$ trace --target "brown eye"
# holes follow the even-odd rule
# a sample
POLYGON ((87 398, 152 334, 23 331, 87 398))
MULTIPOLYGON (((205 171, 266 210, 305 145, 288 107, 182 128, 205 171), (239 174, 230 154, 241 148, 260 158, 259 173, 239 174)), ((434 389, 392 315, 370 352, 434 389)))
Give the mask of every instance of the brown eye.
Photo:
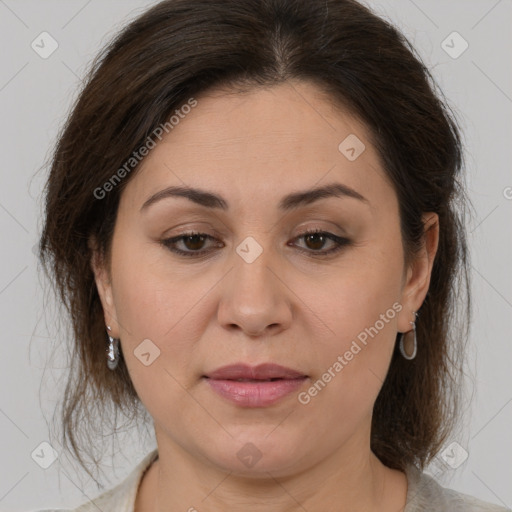
POLYGON ((304 239, 309 248, 313 250, 321 250, 324 246, 327 240, 328 240, 326 236, 322 233, 315 233, 309 234, 304 236, 304 239))
POLYGON ((198 234, 191 235, 185 236, 181 239, 186 248, 190 250, 195 251, 202 249, 205 239, 206 241, 206 236, 198 234))
POLYGON ((312 230, 304 233, 295 239, 304 239, 307 249, 298 248, 304 252, 308 252, 313 256, 327 256, 336 253, 344 247, 350 244, 350 242, 347 238, 339 237, 331 233, 318 230, 312 230), (330 249, 324 250, 323 248, 328 241, 331 241, 334 246, 330 249))
POLYGON ((180 255, 191 256, 200 256, 210 252, 210 249, 203 250, 206 240, 216 240, 211 236, 205 233, 191 232, 189 233, 185 233, 179 236, 167 239, 161 241, 161 243, 171 251, 180 255), (176 246, 181 243, 182 249, 176 246))

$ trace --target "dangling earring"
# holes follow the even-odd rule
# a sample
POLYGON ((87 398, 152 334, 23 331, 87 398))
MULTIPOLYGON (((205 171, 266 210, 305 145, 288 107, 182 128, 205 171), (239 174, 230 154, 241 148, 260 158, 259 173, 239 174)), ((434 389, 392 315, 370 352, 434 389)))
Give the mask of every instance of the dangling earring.
POLYGON ((412 330, 405 333, 401 333, 399 345, 400 352, 405 359, 410 360, 415 359, 417 351, 417 346, 416 327, 415 322, 417 317, 417 313, 413 312, 415 320, 409 323, 412 325, 412 330))
MULTIPOLYGON (((118 364, 119 360, 119 339, 111 337, 108 333, 109 342, 107 350, 106 349, 107 355, 107 365, 110 370, 115 370, 118 364)), ((107 326, 108 331, 111 331, 111 327, 107 326)))

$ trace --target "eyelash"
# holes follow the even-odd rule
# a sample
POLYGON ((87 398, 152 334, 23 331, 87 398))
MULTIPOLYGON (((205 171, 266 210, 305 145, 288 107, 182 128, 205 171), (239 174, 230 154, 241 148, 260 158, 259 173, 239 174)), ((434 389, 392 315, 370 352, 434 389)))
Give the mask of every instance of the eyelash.
MULTIPOLYGON (((298 239, 303 238, 309 235, 321 234, 336 243, 335 247, 329 250, 317 251, 300 248, 298 250, 302 253, 306 253, 314 257, 327 257, 338 252, 351 243, 349 239, 343 237, 339 237, 331 233, 317 229, 313 229, 302 233, 294 239, 298 239)), ((204 233, 198 232, 186 232, 179 236, 161 240, 161 244, 163 245, 172 252, 181 256, 192 258, 196 257, 200 257, 212 251, 212 249, 199 251, 184 251, 175 247, 175 244, 185 238, 193 236, 203 236, 208 239, 215 240, 214 237, 204 233)))

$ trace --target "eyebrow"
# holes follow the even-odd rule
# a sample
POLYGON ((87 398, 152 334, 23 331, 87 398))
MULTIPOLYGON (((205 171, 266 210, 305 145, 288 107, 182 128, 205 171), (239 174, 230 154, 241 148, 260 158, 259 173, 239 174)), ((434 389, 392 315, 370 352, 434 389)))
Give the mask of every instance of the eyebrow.
MULTIPOLYGON (((356 199, 369 205, 369 201, 358 192, 344 184, 338 183, 332 183, 327 185, 304 191, 294 192, 282 198, 278 206, 279 210, 284 212, 293 210, 312 203, 321 199, 333 197, 346 197, 356 199)), ((221 196, 201 189, 181 186, 170 186, 150 196, 144 203, 141 208, 141 213, 151 205, 159 201, 167 198, 180 197, 186 198, 195 203, 204 207, 209 208, 225 210, 229 210, 229 203, 221 196)))

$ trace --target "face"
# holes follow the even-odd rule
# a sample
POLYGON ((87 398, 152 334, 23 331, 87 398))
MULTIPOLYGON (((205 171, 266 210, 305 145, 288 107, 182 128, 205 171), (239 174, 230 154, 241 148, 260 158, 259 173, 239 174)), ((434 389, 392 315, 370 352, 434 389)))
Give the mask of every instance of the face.
POLYGON ((362 456, 369 445, 372 408, 388 370, 397 332, 406 332, 426 294, 438 238, 436 230, 413 266, 404 266, 397 197, 384 172, 365 126, 358 119, 335 108, 314 84, 291 82, 267 89, 255 89, 243 94, 218 90, 197 98, 197 105, 151 150, 122 193, 113 239, 109 274, 106 265, 93 264, 107 323, 121 342, 122 351, 137 393, 154 420, 159 448, 178 449, 194 460, 225 470, 251 474, 270 471, 277 476, 310 468, 320 461, 362 456), (301 378, 261 383, 208 378, 217 368, 240 363, 255 366, 272 362, 297 371, 301 378), (170 187, 193 188, 219 197, 196 195, 192 198, 158 193, 170 187), (308 197, 300 194, 331 185, 331 193, 308 197))

